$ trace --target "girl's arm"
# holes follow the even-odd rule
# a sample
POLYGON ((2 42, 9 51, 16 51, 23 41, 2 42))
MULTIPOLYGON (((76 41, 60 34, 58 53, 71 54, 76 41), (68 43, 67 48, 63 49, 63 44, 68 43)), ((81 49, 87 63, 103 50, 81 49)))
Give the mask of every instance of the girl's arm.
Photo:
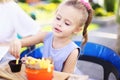
POLYGON ((43 42, 43 41, 46 36, 48 32, 43 32, 41 31, 39 32, 35 35, 24 38, 19 40, 19 39, 14 40, 11 42, 9 52, 14 56, 17 58, 21 57, 20 56, 20 53, 21 47, 25 47, 37 44, 38 43, 43 42))
POLYGON ((46 36, 48 32, 44 32, 40 31, 35 35, 30 37, 24 38, 20 40, 22 45, 22 47, 30 46, 33 45, 43 42, 43 41, 46 36))
POLYGON ((63 67, 63 72, 72 73, 73 73, 77 62, 79 51, 78 49, 75 49, 68 57, 66 61, 65 62, 64 66, 63 67))
POLYGON ((0 46, 9 46, 10 43, 6 42, 8 43, 0 43, 0 46))

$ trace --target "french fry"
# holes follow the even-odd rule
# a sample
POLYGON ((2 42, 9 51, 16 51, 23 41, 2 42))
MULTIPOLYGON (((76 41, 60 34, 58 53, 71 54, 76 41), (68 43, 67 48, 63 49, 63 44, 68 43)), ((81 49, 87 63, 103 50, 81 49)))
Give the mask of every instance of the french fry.
POLYGON ((19 60, 19 59, 20 58, 16 59, 16 64, 18 64, 19 60))
POLYGON ((39 59, 37 59, 29 57, 26 62, 26 64, 30 66, 31 64, 31 68, 38 69, 47 69, 49 73, 50 71, 51 73, 51 65, 52 65, 50 60, 48 59, 43 59, 45 58, 39 59))

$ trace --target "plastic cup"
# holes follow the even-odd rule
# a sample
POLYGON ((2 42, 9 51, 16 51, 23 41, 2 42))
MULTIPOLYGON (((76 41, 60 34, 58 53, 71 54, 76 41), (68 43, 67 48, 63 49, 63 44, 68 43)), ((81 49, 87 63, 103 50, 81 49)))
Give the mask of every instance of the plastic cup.
POLYGON ((20 72, 21 70, 22 62, 23 61, 19 60, 17 65, 16 63, 16 60, 10 60, 8 63, 12 72, 20 72))
POLYGON ((42 69, 38 70, 27 68, 26 67, 26 72, 28 80, 52 80, 53 76, 53 67, 51 67, 51 71, 49 72, 48 73, 47 69, 42 69))

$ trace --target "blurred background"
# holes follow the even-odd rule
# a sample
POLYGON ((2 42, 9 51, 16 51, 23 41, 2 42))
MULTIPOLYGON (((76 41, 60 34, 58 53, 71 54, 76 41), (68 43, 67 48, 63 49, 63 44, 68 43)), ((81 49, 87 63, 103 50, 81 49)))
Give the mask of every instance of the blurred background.
MULTIPOLYGON (((88 29, 89 40, 87 41, 96 43, 101 44, 110 48, 114 50, 119 54, 120 54, 120 1, 118 0, 88 0, 92 6, 94 11, 93 19, 91 24, 88 29)), ((30 16, 39 23, 40 23, 42 30, 50 31, 51 29, 51 25, 52 16, 53 16, 56 9, 59 4, 63 0, 18 0, 16 1, 23 10, 30 16)), ((75 37, 73 37, 73 40, 81 41, 81 34, 80 34, 75 37)))

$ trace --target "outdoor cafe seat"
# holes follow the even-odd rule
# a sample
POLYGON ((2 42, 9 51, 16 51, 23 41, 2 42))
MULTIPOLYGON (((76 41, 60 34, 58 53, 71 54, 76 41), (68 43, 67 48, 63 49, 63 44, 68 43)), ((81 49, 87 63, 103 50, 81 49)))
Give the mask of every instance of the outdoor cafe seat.
MULTIPOLYGON (((87 43, 83 49, 82 53, 83 52, 79 57, 78 60, 88 61, 89 62, 96 63, 102 66, 103 68, 103 73, 104 73, 103 77, 104 79, 102 80, 109 80, 109 76, 111 72, 112 73, 115 75, 116 79, 116 80, 120 80, 120 58, 118 54, 114 51, 111 49, 107 47, 96 43, 88 42, 87 43)), ((79 41, 75 41, 76 44, 80 46, 81 42, 79 41)), ((82 65, 81 63, 80 65, 82 65)))

